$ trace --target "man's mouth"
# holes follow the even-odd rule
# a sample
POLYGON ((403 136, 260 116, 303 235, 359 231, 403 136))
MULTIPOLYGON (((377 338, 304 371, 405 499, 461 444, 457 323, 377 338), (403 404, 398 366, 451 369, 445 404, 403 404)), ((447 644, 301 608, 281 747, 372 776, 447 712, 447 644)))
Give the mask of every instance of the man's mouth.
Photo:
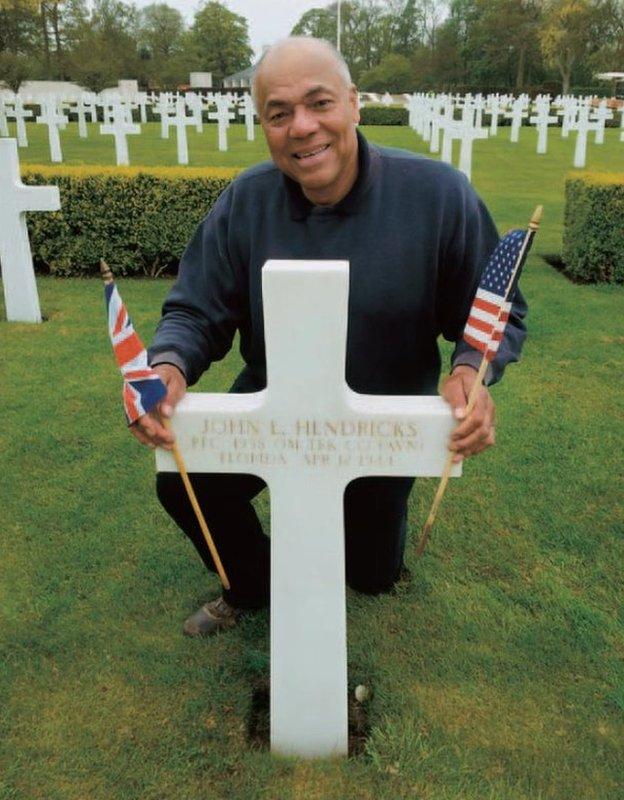
POLYGON ((318 155, 328 149, 330 145, 326 144, 311 150, 293 154, 295 158, 299 160, 303 160, 311 158, 318 155))

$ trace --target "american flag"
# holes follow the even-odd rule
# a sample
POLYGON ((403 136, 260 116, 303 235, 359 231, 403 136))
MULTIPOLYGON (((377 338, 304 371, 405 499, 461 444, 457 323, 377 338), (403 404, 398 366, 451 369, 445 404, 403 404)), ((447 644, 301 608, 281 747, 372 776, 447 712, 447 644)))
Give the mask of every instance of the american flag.
POLYGON ((116 360, 121 371, 124 380, 123 391, 123 401, 128 424, 136 422, 140 417, 154 408, 167 395, 166 387, 156 372, 148 366, 146 349, 135 331, 129 315, 114 283, 110 282, 105 285, 105 295, 108 317, 109 332, 116 360))
MULTIPOLYGON (((509 315, 512 303, 505 300, 509 291, 511 279, 527 233, 523 230, 513 230, 500 241, 492 255, 481 277, 480 283, 465 327, 463 339, 470 345, 484 354, 487 361, 492 361, 499 347, 509 315)), ((515 285, 520 270, 513 280, 515 285)))

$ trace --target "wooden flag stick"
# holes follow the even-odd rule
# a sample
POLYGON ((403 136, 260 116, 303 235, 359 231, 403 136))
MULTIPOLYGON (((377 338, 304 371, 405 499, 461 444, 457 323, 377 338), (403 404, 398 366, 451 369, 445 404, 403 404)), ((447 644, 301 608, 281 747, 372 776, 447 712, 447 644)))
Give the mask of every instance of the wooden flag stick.
MULTIPOLYGON (((199 525, 216 567, 221 583, 226 590, 230 590, 230 584, 204 517, 198 502, 187 471, 184 462, 182 455, 175 440, 172 447, 172 453, 199 525)), ((100 260, 100 267, 101 273, 105 284, 114 283, 114 278, 112 272, 104 260, 100 260)), ((172 425, 168 419, 162 418, 163 426, 170 431, 172 425)))
MULTIPOLYGON (((427 519, 422 529, 417 549, 417 557, 421 557, 425 548, 440 505, 445 493, 453 463, 454 452, 450 451, 427 519)), ((506 290, 505 297, 506 302, 515 281, 516 275, 524 260, 527 249, 540 224, 543 208, 540 204, 535 210, 529 223, 528 230, 506 290)), ((486 370, 489 362, 486 357, 487 350, 486 348, 474 382, 468 397, 465 418, 467 419, 474 409, 486 370)), ((502 304, 498 314, 499 320, 502 309, 502 304)))
MULTIPOLYGON (((201 530, 214 562, 220 579, 223 586, 226 590, 230 590, 230 584, 217 550, 204 517, 194 491, 180 451, 177 442, 173 441, 172 453, 201 530)), ((168 419, 162 418, 163 424, 167 429, 171 429, 171 424, 168 419)))

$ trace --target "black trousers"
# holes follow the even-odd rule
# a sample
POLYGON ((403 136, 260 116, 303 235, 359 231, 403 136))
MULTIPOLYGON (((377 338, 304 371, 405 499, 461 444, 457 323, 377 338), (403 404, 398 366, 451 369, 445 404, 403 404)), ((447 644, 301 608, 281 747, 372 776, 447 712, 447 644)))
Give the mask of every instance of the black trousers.
MULTIPOLYGON (((250 475, 193 473, 191 481, 217 549, 231 584, 231 589, 224 592, 224 597, 230 605, 241 608, 256 608, 268 605, 270 585, 270 540, 264 533, 251 501, 266 485, 260 478, 250 475)), ((406 533, 407 501, 414 478, 388 478, 372 477, 357 479, 348 485, 344 494, 346 581, 356 591, 374 594, 390 590, 398 578, 402 567, 406 533)), ((193 543, 207 568, 214 572, 215 567, 179 475, 175 473, 158 473, 157 478, 157 494, 164 508, 193 543)))

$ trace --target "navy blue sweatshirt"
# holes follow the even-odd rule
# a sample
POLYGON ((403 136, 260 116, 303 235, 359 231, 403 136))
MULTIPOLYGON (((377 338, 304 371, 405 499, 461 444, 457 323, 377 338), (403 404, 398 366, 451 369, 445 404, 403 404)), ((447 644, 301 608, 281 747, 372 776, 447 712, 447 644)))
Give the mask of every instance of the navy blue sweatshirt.
MULTIPOLYGON (((460 339, 482 271, 499 238, 490 214, 463 175, 448 165, 401 150, 370 145, 358 131, 359 175, 349 194, 333 207, 314 206, 303 194, 299 185, 281 173, 272 162, 257 165, 236 178, 224 191, 197 230, 182 257, 178 277, 163 306, 163 314, 149 352, 150 364, 173 363, 182 370, 191 386, 214 361, 222 359, 230 349, 237 328, 240 332, 240 348, 246 367, 236 381, 234 391, 258 391, 266 386, 261 271, 267 259, 345 259, 351 263, 345 379, 354 391, 373 394, 436 394, 440 371, 439 334, 456 343, 451 364, 469 364, 477 368, 482 356, 460 339)), ((489 372, 488 383, 498 381, 507 363, 518 360, 525 333, 526 304, 517 291, 504 339, 489 372)))

